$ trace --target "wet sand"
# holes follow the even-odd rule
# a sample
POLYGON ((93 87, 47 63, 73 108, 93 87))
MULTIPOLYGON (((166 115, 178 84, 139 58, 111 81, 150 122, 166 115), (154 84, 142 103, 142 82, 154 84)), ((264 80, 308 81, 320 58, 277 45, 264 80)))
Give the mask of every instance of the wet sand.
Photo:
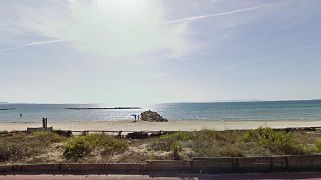
MULTIPOLYGON (((133 122, 129 120, 122 120, 120 121, 104 121, 82 122, 58 122, 48 123, 48 126, 53 126, 54 129, 69 130, 77 130, 81 131, 88 130, 96 130, 135 131, 157 131, 161 130, 166 131, 173 131, 178 130, 189 131, 205 129, 221 130, 225 130, 229 129, 233 130, 238 129, 254 129, 260 127, 284 128, 291 127, 321 127, 321 121, 211 121, 213 122, 195 121, 190 120, 188 121, 181 121, 159 122, 133 122)), ((1 122, 0 125, 0 131, 4 131, 25 130, 29 127, 40 127, 43 125, 40 123, 21 123, 17 122, 13 123, 5 123, 1 122)))

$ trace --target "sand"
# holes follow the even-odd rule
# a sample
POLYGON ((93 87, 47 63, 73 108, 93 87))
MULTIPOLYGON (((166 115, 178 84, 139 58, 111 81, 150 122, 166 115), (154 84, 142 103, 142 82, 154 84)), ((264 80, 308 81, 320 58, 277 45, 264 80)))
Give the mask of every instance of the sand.
MULTIPOLYGON (((321 127, 321 121, 214 121, 210 122, 192 121, 181 121, 159 122, 133 122, 129 120, 123 120, 121 121, 104 121, 82 122, 58 122, 48 123, 48 126, 53 126, 54 129, 83 131, 84 130, 105 130, 120 131, 118 130, 127 131, 155 131, 164 130, 162 131, 181 130, 188 131, 206 129, 220 130, 233 129, 254 129, 260 127, 284 128, 289 127, 321 127)), ((11 123, 0 123, 0 131, 26 130, 27 127, 40 127, 42 123, 11 123)))

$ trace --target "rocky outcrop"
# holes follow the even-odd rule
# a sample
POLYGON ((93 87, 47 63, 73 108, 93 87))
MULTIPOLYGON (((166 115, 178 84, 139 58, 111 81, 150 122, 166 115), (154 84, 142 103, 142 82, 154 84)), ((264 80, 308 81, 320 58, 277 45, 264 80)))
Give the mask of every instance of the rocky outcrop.
POLYGON ((140 114, 142 115, 140 116, 142 121, 158 122, 168 122, 168 120, 167 119, 162 117, 161 115, 156 112, 148 110, 149 111, 146 111, 140 114))
POLYGON ((129 139, 144 139, 149 137, 147 136, 149 136, 147 132, 132 132, 134 133, 129 133, 125 136, 129 139))

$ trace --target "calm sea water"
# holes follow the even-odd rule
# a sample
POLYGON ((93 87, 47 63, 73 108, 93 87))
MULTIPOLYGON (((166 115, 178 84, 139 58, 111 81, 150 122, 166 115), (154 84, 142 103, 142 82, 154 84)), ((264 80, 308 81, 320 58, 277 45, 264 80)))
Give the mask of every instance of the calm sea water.
POLYGON ((66 108, 76 108, 99 107, 111 107, 101 104, 18 104, 0 104, 0 109, 5 108, 16 108, 11 110, 0 110, 0 122, 33 122, 41 120, 42 117, 47 117, 49 121, 108 121, 113 120, 134 119, 129 115, 133 114, 137 114, 149 109, 159 112, 162 116, 167 118, 170 120, 191 120, 212 121, 229 120, 227 121, 240 120, 321 120, 321 100, 311 100, 307 101, 281 101, 259 102, 229 102, 207 103, 182 103, 160 104, 142 107, 144 109, 116 110, 77 110, 63 109, 66 108), (18 116, 22 112, 23 117, 18 116))

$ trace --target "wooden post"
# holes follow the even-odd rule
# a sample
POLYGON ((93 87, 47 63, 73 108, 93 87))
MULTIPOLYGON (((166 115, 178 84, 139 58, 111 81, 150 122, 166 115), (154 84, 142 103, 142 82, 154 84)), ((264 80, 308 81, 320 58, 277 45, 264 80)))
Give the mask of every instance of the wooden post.
POLYGON ((42 124, 44 129, 48 128, 47 127, 46 122, 46 118, 44 116, 42 119, 42 124))
POLYGON ((47 120, 47 116, 45 119, 45 129, 47 132, 48 125, 47 120))

